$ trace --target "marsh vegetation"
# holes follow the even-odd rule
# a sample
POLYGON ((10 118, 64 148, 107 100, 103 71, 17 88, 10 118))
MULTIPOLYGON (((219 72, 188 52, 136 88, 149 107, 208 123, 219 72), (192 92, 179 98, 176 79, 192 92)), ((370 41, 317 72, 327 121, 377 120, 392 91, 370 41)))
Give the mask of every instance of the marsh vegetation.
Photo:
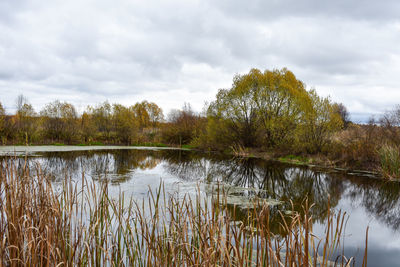
MULTIPOLYGON (((109 184, 107 180, 96 182, 88 180, 84 173, 79 181, 75 181, 69 176, 62 177, 58 185, 51 182, 53 178, 44 172, 39 164, 29 164, 13 159, 8 158, 3 160, 0 169, 0 235, 2 239, 0 246, 0 263, 6 266, 61 266, 89 265, 94 266, 198 266, 202 265, 211 266, 345 266, 354 265, 355 258, 340 256, 344 250, 342 243, 348 215, 341 212, 331 212, 328 205, 325 220, 326 224, 324 234, 318 238, 313 232, 313 207, 306 198, 300 205, 298 211, 294 206, 287 212, 273 211, 268 203, 261 198, 254 198, 246 208, 241 210, 243 216, 239 220, 236 215, 236 207, 229 205, 224 187, 216 183, 210 198, 205 197, 198 186, 195 194, 169 194, 161 184, 153 191, 148 191, 148 198, 139 201, 125 196, 120 192, 117 197, 109 193, 109 184), (274 226, 270 223, 275 220, 274 226)), ((366 266, 367 261, 366 252, 361 266, 366 266)))

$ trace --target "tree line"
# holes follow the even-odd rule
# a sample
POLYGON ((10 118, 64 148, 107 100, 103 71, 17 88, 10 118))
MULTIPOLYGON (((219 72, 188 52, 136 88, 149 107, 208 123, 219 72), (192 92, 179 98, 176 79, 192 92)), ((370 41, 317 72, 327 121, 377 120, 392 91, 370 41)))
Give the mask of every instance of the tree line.
POLYGON ((106 102, 93 106, 88 106, 82 114, 78 114, 73 104, 56 100, 46 105, 41 111, 37 112, 25 97, 21 95, 16 100, 17 112, 13 115, 7 115, 0 102, 0 125, 1 143, 6 144, 42 144, 61 143, 70 144, 85 143, 124 144, 129 145, 147 142, 185 145, 186 144, 216 150, 224 150, 234 147, 256 147, 268 149, 301 149, 311 153, 322 151, 328 144, 332 133, 344 127, 346 121, 347 111, 343 105, 332 103, 329 98, 319 97, 315 90, 306 90, 305 84, 296 78, 294 74, 286 69, 261 72, 253 68, 248 74, 234 76, 232 88, 219 90, 214 101, 207 105, 203 114, 195 113, 189 104, 185 104, 181 109, 171 111, 165 119, 162 109, 155 103, 143 101, 128 107, 120 104, 111 104, 106 102))
POLYGON ((322 155, 335 165, 349 165, 372 169, 380 168, 393 175, 400 176, 400 108, 396 108, 365 125, 351 124, 346 107, 340 103, 334 103, 330 98, 318 95, 315 89, 310 89, 290 71, 286 68, 262 71, 254 68, 247 73, 235 75, 231 87, 219 90, 214 100, 206 105, 202 113, 195 112, 188 103, 165 116, 161 108, 155 103, 144 101, 127 106, 105 102, 93 106, 89 106, 79 115, 73 104, 57 100, 47 104, 38 113, 24 96, 19 96, 16 101, 16 114, 7 114, 0 102, 0 135, 2 144, 119 144, 128 145, 143 144, 188 145, 202 149, 234 152, 249 151, 271 152, 275 154, 314 154, 322 155))
POLYGON ((139 102, 129 106, 118 104, 111 104, 107 101, 93 106, 88 106, 83 113, 79 114, 73 104, 56 100, 45 105, 43 109, 37 112, 25 96, 21 95, 16 98, 16 114, 8 114, 0 101, 0 140, 3 145, 10 144, 30 145, 35 144, 116 144, 131 145, 149 143, 186 144, 191 142, 194 130, 198 122, 204 120, 200 115, 194 112, 189 104, 185 104, 181 110, 172 110, 165 120, 163 110, 156 103, 145 101, 139 102))

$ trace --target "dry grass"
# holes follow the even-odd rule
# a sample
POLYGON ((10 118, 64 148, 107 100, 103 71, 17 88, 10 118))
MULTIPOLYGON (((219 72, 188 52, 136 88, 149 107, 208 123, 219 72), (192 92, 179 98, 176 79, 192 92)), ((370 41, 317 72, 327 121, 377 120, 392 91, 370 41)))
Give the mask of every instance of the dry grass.
POLYGON ((346 266, 354 263, 351 258, 337 257, 347 218, 345 214, 328 214, 325 235, 319 239, 313 235, 313 221, 309 211, 312 207, 305 202, 301 213, 292 211, 291 215, 280 214, 284 234, 276 235, 270 230, 270 215, 268 205, 261 202, 254 202, 245 222, 236 222, 224 199, 220 199, 220 194, 210 201, 201 197, 200 193, 193 199, 188 196, 179 199, 176 195, 167 195, 161 185, 155 193, 149 192, 150 198, 141 202, 129 201, 122 195, 117 199, 108 198, 108 184, 97 185, 86 181, 84 174, 80 183, 74 183, 67 177, 59 191, 51 184, 37 166, 35 173, 30 173, 27 167, 18 167, 13 163, 3 162, 0 171, 0 266, 103 266, 291 266, 346 266))
POLYGON ((236 144, 230 147, 233 155, 237 157, 249 157, 251 155, 250 150, 249 148, 245 148, 243 145, 239 144, 236 144))
POLYGON ((390 178, 396 178, 400 177, 400 152, 399 148, 394 146, 388 145, 383 145, 378 151, 379 157, 380 159, 381 171, 384 176, 390 178))
POLYGON ((343 131, 336 133, 332 140, 332 144, 330 148, 327 152, 329 157, 340 165, 346 167, 361 169, 373 170, 375 171, 379 165, 379 158, 377 154, 377 147, 380 147, 385 137, 382 135, 382 131, 376 125, 370 124, 368 125, 353 125, 343 131))

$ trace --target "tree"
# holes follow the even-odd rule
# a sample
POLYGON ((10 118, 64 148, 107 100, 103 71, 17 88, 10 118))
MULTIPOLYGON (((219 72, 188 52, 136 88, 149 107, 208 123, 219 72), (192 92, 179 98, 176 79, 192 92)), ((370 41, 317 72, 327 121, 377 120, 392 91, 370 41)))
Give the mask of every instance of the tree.
POLYGON ((164 117, 162 109, 156 104, 154 102, 150 102, 147 106, 147 111, 149 115, 149 119, 152 126, 153 127, 157 127, 158 123, 161 123, 159 122, 163 121, 164 117))
POLYGON ((216 100, 209 105, 208 112, 209 123, 207 128, 209 133, 212 132, 211 137, 220 140, 225 139, 225 143, 238 143, 247 147, 256 146, 263 144, 269 147, 275 147, 288 144, 292 142, 294 132, 304 113, 304 107, 309 100, 309 97, 304 85, 301 81, 297 80, 293 73, 285 69, 271 71, 267 70, 263 72, 257 69, 252 69, 248 74, 240 75, 236 75, 233 80, 233 86, 229 89, 220 89, 216 97, 216 100))
POLYGON ((110 140, 111 138, 111 133, 113 129, 113 121, 112 106, 106 101, 101 104, 100 104, 95 107, 88 107, 88 111, 86 112, 90 113, 94 124, 97 130, 100 134, 103 140, 110 140))
POLYGON ((209 130, 214 132, 213 138, 224 136, 228 143, 238 143, 241 145, 249 147, 256 145, 257 123, 257 117, 256 104, 252 96, 252 91, 248 88, 244 88, 244 86, 238 86, 242 79, 240 76, 236 76, 234 80, 234 87, 230 90, 220 89, 214 102, 210 103, 207 114, 210 121, 209 130), (221 135, 226 128, 230 134, 228 136, 226 131, 223 135, 221 135), (218 129, 211 129, 215 127, 218 129))
POLYGON ((332 104, 329 98, 325 98, 318 96, 315 90, 310 90, 309 92, 310 100, 307 107, 306 107, 302 122, 300 123, 298 136, 300 140, 300 146, 306 149, 310 153, 321 152, 324 147, 329 143, 331 134, 342 128, 343 124, 342 118, 337 111, 336 106, 332 104))
POLYGON ((0 139, 3 144, 5 143, 6 137, 6 113, 4 108, 1 102, 0 103, 0 139))
POLYGON ((70 143, 77 138, 78 120, 77 112, 75 108, 72 104, 65 102, 60 102, 59 100, 55 100, 44 107, 40 114, 43 120, 43 127, 44 135, 48 138, 52 140, 60 141, 64 141, 70 143))
POLYGON ((80 130, 84 143, 91 142, 95 136, 96 131, 96 127, 93 122, 92 115, 86 111, 82 114, 82 115, 80 119, 80 130))
POLYGON ((400 105, 396 105, 392 110, 388 111, 387 111, 379 118, 378 122, 381 127, 380 126, 381 134, 381 138, 385 139, 385 142, 390 143, 395 146, 399 146, 400 144, 400 105))
POLYGON ((140 103, 136 103, 132 108, 132 110, 136 119, 137 120, 139 129, 142 130, 150 125, 150 117, 149 113, 147 109, 148 103, 147 101, 144 101, 140 103))
POLYGON ((350 122, 351 124, 350 117, 349 113, 346 107, 341 103, 334 103, 333 106, 334 110, 341 118, 343 122, 343 126, 345 129, 349 126, 350 122))
POLYGON ((151 126, 153 128, 157 126, 157 124, 163 120, 163 114, 162 109, 152 102, 143 101, 140 103, 136 103, 132 108, 133 112, 135 113, 135 117, 138 122, 140 130, 142 130, 147 127, 151 126))
POLYGON ((262 74, 257 70, 250 71, 250 76, 254 76, 253 72, 258 73, 256 80, 252 83, 255 91, 254 96, 260 120, 261 120, 263 129, 264 141, 268 147, 278 146, 292 142, 292 137, 297 126, 301 120, 304 113, 304 106, 309 102, 309 98, 303 82, 297 79, 292 72, 284 68, 285 69, 271 71, 267 70, 262 74))
POLYGON ((136 136, 137 123, 135 119, 135 115, 131 109, 119 104, 113 104, 113 118, 116 136, 120 142, 129 145, 133 142, 136 136))
POLYGON ((168 122, 164 127, 162 131, 162 138, 165 142, 169 143, 182 145, 191 143, 196 137, 198 137, 200 132, 203 127, 203 119, 197 114, 193 111, 190 104, 185 103, 181 110, 173 110, 169 113, 168 118, 168 122))
POLYGON ((16 129, 17 135, 20 141, 24 141, 27 145, 28 144, 33 141, 35 136, 37 127, 35 126, 37 119, 37 114, 33 107, 23 95, 19 95, 17 98, 16 103, 17 110, 14 123, 16 129))

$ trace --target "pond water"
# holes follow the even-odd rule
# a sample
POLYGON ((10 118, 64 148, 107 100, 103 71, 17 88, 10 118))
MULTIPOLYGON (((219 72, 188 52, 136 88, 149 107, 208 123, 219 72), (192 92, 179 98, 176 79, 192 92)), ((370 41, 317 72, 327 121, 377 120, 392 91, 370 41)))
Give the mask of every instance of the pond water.
POLYGON ((365 243, 365 231, 369 225, 368 252, 368 266, 400 266, 400 183, 396 181, 388 181, 361 174, 350 174, 339 171, 303 167, 251 158, 242 159, 210 153, 169 149, 117 147, 37 147, 0 147, 0 155, 11 154, 23 155, 27 149, 29 162, 39 162, 43 170, 51 176, 55 184, 61 184, 66 174, 79 182, 84 172, 86 177, 95 181, 106 179, 110 181, 110 194, 118 196, 121 191, 128 197, 139 199, 145 198, 150 187, 153 191, 163 182, 168 193, 175 191, 193 193, 199 189, 210 193, 217 182, 223 183, 229 189, 228 203, 241 205, 255 196, 267 199, 278 210, 290 210, 290 200, 294 203, 295 209, 299 209, 302 202, 306 197, 315 204, 311 212, 316 224, 314 230, 317 235, 322 232, 329 202, 332 209, 345 211, 350 215, 345 232, 345 255, 356 255, 356 266, 360 266, 365 243))

